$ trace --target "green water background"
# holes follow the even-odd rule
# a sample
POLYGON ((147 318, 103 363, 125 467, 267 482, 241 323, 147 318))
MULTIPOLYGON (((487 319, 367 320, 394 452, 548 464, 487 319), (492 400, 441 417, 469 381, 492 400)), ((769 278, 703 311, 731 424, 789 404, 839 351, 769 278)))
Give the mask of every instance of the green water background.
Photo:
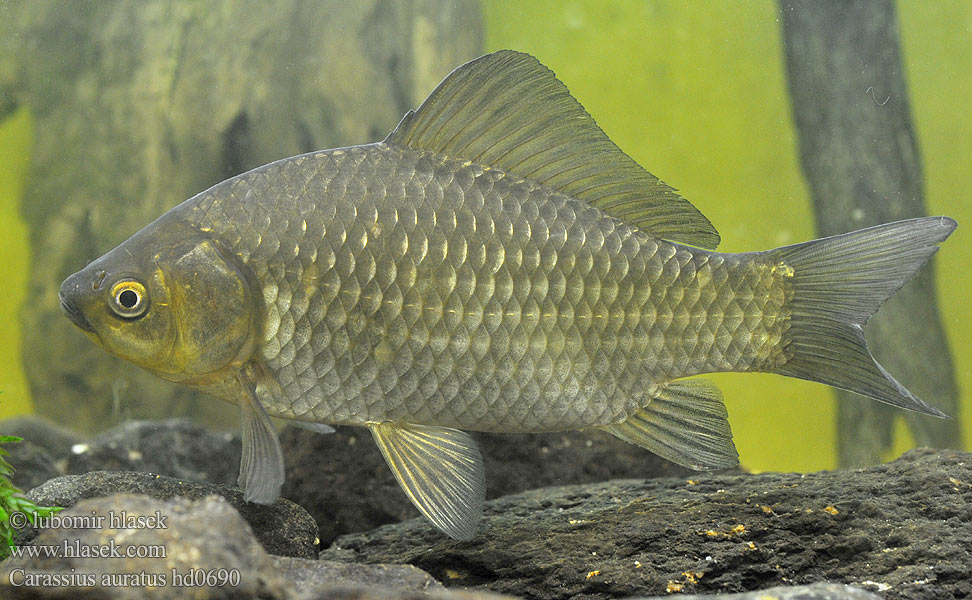
MULTIPOLYGON (((809 195, 800 169, 784 71, 780 25, 775 2, 760 0, 707 2, 570 0, 518 1, 484 0, 487 51, 510 47, 531 53, 556 72, 612 139, 642 165, 679 190, 713 222, 722 235, 721 250, 730 252, 766 249, 815 237, 809 195)), ((940 300, 962 397, 962 427, 966 444, 972 437, 972 333, 966 302, 972 294, 972 112, 968 108, 972 85, 972 2, 957 0, 929 3, 913 0, 898 3, 906 77, 923 160, 928 214, 948 214, 961 224, 936 258, 940 300)), ((814 470, 836 467, 835 399, 826 386, 765 374, 726 374, 713 377, 724 392, 736 443, 745 467, 755 470, 814 470)), ((26 230, 17 208, 26 175, 33 132, 29 110, 23 108, 0 124, 0 274, 7 290, 0 299, 0 418, 31 412, 32 406, 20 363, 18 307, 25 299, 29 251, 26 230)), ((914 444, 900 418, 892 458, 914 444)))

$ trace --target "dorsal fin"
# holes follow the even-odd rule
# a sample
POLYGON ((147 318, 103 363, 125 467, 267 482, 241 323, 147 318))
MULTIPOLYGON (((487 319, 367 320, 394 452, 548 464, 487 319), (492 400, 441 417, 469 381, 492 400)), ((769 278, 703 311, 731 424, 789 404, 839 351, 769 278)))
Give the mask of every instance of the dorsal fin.
POLYGON ((504 50, 475 59, 455 69, 435 89, 416 111, 408 113, 384 142, 434 152, 491 166, 538 182, 588 202, 615 217, 663 239, 714 249, 720 240, 716 229, 698 210, 674 190, 641 167, 614 144, 551 71, 529 54, 504 50))

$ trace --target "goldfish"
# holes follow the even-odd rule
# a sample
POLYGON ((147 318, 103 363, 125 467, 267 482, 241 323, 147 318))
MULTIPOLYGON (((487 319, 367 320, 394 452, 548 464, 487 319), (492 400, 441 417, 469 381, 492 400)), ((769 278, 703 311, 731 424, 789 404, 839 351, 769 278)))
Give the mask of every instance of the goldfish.
POLYGON ((507 50, 483 56, 455 69, 381 142, 314 152, 279 160, 221 182, 185 201, 64 281, 58 294, 64 314, 108 353, 240 407, 243 447, 239 481, 248 502, 272 503, 284 480, 283 455, 271 417, 313 424, 367 427, 411 503, 441 531, 460 541, 475 536, 484 502, 485 478, 482 457, 467 431, 532 432, 598 428, 689 468, 719 470, 739 463, 721 393, 711 382, 692 376, 717 372, 769 372, 816 381, 927 415, 945 416, 909 392, 871 357, 862 328, 872 314, 924 264, 957 225, 947 217, 917 218, 760 252, 720 253, 718 231, 694 206, 618 148, 553 73, 531 55, 507 50))

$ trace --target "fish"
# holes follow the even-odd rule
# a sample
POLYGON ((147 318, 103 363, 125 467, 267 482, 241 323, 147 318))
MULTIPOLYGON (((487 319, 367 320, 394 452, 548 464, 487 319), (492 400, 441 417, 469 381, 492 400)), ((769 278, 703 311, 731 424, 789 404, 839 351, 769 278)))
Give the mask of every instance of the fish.
POLYGON ((617 147, 552 72, 531 55, 506 49, 480 57, 455 69, 381 142, 319 151, 279 160, 225 180, 178 205, 61 283, 58 300, 67 317, 105 351, 159 375, 240 407, 243 448, 238 482, 248 502, 273 503, 284 481, 283 456, 271 416, 315 426, 366 426, 408 499, 442 532, 461 541, 476 536, 485 498, 484 462, 468 431, 523 432, 600 429, 681 465, 702 470, 734 467, 739 462, 721 393, 713 383, 693 376, 717 372, 768 372, 820 382, 908 410, 944 418, 945 414, 913 395, 872 358, 862 328, 871 315, 925 263, 957 226, 948 216, 915 218, 765 251, 720 254, 718 231, 699 210, 617 147))

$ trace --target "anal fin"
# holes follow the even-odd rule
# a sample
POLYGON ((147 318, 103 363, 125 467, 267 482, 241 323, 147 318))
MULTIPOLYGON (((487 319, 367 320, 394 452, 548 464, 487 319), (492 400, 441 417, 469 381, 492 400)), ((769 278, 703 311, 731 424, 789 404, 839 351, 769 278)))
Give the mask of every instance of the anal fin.
POLYGON ((485 498, 485 472, 481 455, 475 443, 469 435, 456 429, 400 423, 376 423, 369 426, 377 444, 396 479, 413 504, 438 528, 454 539, 467 540, 474 536, 480 519, 485 498))
POLYGON ((242 452, 238 485, 243 490, 245 501, 263 504, 272 504, 278 498, 285 479, 284 459, 277 434, 266 411, 257 398, 253 385, 240 375, 240 382, 246 391, 245 397, 240 399, 241 413, 242 452))
POLYGON ((623 422, 601 427, 606 431, 628 442, 642 447, 661 457, 680 465, 697 470, 708 470, 728 468, 738 465, 738 455, 733 442, 726 409, 723 403, 721 393, 714 384, 706 380, 689 380, 669 384, 644 407, 623 422))

